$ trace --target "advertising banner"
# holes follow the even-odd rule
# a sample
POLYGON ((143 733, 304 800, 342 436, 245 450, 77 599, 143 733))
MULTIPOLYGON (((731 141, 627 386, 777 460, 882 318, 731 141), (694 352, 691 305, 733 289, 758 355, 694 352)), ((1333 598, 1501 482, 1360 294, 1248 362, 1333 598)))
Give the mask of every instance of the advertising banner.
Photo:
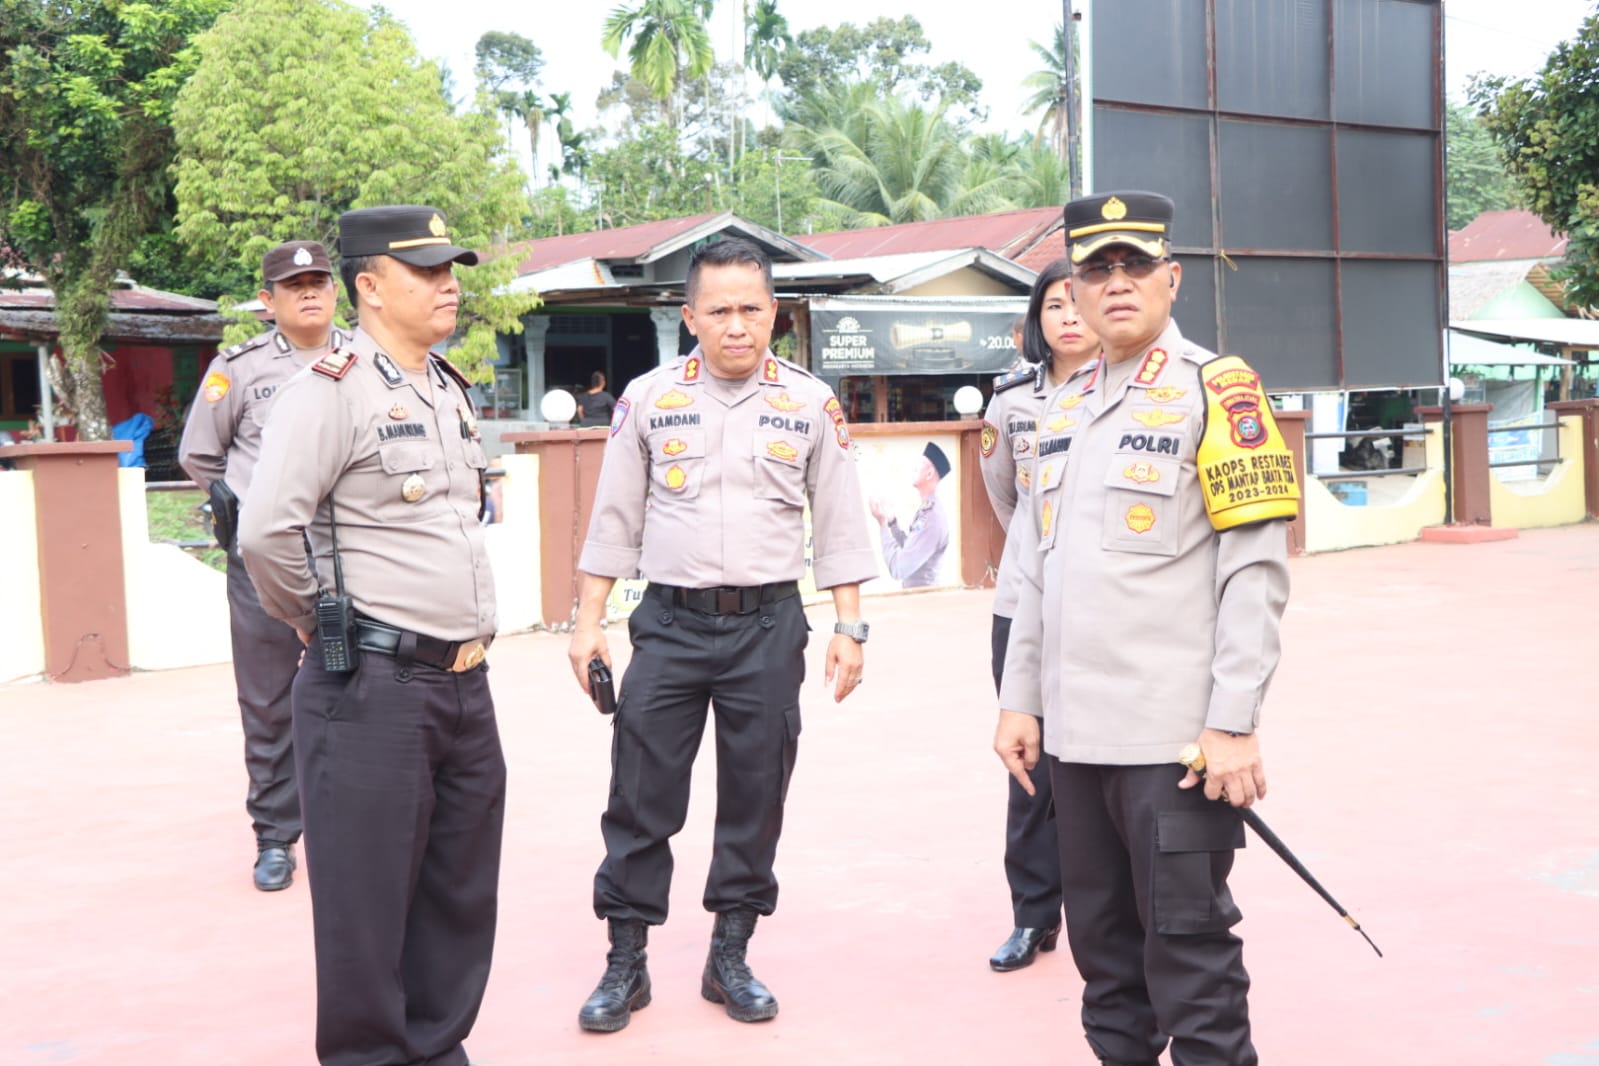
POLYGON ((1011 335, 1011 321, 1026 309, 1026 297, 918 298, 811 298, 811 369, 820 376, 919 374, 980 374, 1001 372, 1013 364, 1017 355, 1011 335))

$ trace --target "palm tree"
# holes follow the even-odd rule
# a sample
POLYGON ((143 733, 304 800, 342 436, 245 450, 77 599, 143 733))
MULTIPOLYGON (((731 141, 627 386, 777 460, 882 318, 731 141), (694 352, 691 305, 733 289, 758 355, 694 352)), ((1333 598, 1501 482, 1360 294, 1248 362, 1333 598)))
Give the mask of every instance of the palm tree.
POLYGON ((1055 27, 1053 48, 1047 48, 1033 41, 1028 42, 1030 48, 1044 62, 1044 67, 1029 74, 1021 80, 1023 88, 1031 91, 1032 95, 1023 103, 1023 110, 1028 113, 1043 111, 1034 141, 1041 141, 1047 128, 1052 143, 1060 156, 1065 157, 1068 149, 1071 120, 1068 105, 1068 70, 1064 24, 1055 27))
POLYGON ((943 104, 931 110, 893 96, 880 97, 874 84, 836 87, 798 102, 785 130, 786 146, 812 158, 814 177, 823 197, 819 208, 836 210, 852 226, 883 225, 1004 209, 1014 206, 1009 194, 1014 175, 1001 166, 975 168, 956 128, 947 120, 943 104))
POLYGON ((709 72, 714 60, 714 52, 704 24, 714 0, 640 0, 638 7, 616 6, 606 20, 601 43, 609 55, 616 59, 624 43, 631 39, 628 52, 632 76, 647 86, 656 99, 667 100, 673 98, 680 75, 698 79, 709 72))
POLYGON ((777 0, 757 0, 753 11, 747 11, 745 23, 747 35, 744 62, 766 83, 775 75, 783 52, 793 44, 787 20, 777 9, 777 0))

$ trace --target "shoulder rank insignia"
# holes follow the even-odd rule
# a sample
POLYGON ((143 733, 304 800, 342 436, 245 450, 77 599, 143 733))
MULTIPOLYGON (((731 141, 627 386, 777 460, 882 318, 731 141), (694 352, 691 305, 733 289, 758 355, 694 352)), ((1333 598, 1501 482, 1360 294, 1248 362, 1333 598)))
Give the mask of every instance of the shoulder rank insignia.
POLYGON ((685 383, 697 382, 701 374, 702 362, 699 356, 693 356, 686 359, 683 365, 681 381, 685 383))
POLYGON ((232 346, 220 353, 223 358, 230 361, 250 351, 260 348, 266 344, 275 336, 279 336, 275 330, 257 335, 237 344, 232 346))
POLYGON ((768 383, 778 383, 780 379, 779 362, 775 357, 768 355, 763 359, 762 380, 768 383))
POLYGON ((1206 403, 1204 427, 1196 457, 1201 489, 1212 526, 1220 531, 1275 518, 1294 518, 1298 512, 1300 490, 1291 452, 1273 418, 1269 401, 1262 390, 1259 377, 1239 356, 1224 356, 1203 365, 1200 371, 1206 403))
POLYGON ((342 379, 356 362, 356 354, 342 349, 334 349, 310 367, 313 371, 335 380, 342 379))
POLYGON ((1025 383, 1033 383, 1038 376, 1040 365, 1029 363, 995 377, 993 383, 993 391, 998 393, 1025 383))

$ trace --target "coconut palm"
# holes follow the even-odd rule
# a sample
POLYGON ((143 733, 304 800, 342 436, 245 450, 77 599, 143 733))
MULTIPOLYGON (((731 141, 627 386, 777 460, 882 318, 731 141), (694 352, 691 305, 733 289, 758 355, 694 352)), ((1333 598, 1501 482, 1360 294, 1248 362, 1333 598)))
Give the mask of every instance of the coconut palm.
POLYGON ((777 10, 777 0, 756 0, 754 8, 746 11, 746 44, 744 62, 767 84, 775 74, 783 52, 793 44, 786 18, 777 10))
POLYGON ((1030 48, 1044 62, 1044 67, 1029 74, 1022 81, 1022 87, 1033 94, 1023 103, 1025 113, 1042 112, 1035 139, 1041 142, 1047 130, 1056 152, 1064 158, 1068 149, 1071 118, 1068 107, 1068 68, 1064 24, 1055 26, 1053 48, 1047 48, 1033 41, 1028 42, 1030 48))
POLYGON ((613 9, 604 26, 601 43, 609 55, 616 58, 624 44, 630 41, 628 53, 632 76, 648 87, 656 99, 667 100, 673 98, 680 76, 699 78, 708 73, 714 61, 714 52, 704 23, 715 0, 641 0, 636 8, 620 5, 613 9))

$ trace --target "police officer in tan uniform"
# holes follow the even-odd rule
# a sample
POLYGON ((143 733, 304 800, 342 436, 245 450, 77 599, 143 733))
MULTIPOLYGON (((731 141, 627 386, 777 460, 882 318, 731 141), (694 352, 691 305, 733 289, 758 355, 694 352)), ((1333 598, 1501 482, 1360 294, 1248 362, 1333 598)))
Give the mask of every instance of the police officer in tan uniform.
MULTIPOLYGON (((980 468, 995 516, 1008 529, 1019 501, 1029 494, 1033 451, 1041 414, 1049 422, 1062 416, 1045 413, 1046 394, 1098 354, 1098 338, 1083 322, 1069 295, 1070 267, 1063 258, 1047 265, 1034 281, 1027 312, 1021 317, 1023 365, 995 378, 992 396, 984 417, 980 441, 980 468)), ((1015 924, 1011 933, 989 959, 991 968, 1002 973, 1031 966, 1039 952, 1055 950, 1061 925, 1060 857, 1047 763, 1040 763, 1028 772, 1034 791, 1031 795, 1014 779, 1009 777, 1004 864, 1015 924)), ((997 693, 1003 674, 1006 648, 1017 598, 1016 538, 1007 536, 996 577, 991 636, 991 667, 997 693)))
POLYGON ((496 603, 480 516, 485 455, 463 377, 429 348, 454 332, 461 292, 451 264, 477 262, 476 254, 451 243, 442 214, 429 207, 396 206, 349 211, 340 218, 341 274, 361 322, 351 339, 280 389, 242 514, 240 547, 265 609, 297 629, 308 644, 293 696, 294 743, 305 825, 317 968, 317 1054, 325 1066, 407 1063, 465 1066, 463 1040, 473 1025, 486 986, 495 930, 506 773, 483 656, 496 628, 496 603), (349 623, 340 615, 339 591, 350 599, 349 623), (315 569, 308 566, 302 534, 308 536, 315 569), (348 663, 339 662, 339 643, 348 643, 348 663))
POLYGON ((291 241, 271 248, 262 260, 263 287, 258 295, 276 327, 221 353, 212 363, 191 407, 178 453, 181 466, 211 498, 214 527, 228 558, 227 581, 234 672, 245 740, 245 761, 250 784, 245 805, 253 823, 258 851, 252 876, 257 890, 276 891, 290 886, 295 868, 294 846, 302 831, 291 738, 290 693, 302 646, 292 628, 264 613, 236 548, 237 504, 247 491, 260 450, 262 431, 275 391, 299 370, 324 356, 343 339, 332 325, 337 299, 330 260, 322 244, 311 241, 291 241))
POLYGON ((939 569, 951 539, 947 514, 937 495, 938 486, 951 469, 951 464, 941 448, 929 440, 917 464, 912 483, 921 497, 921 501, 907 529, 891 514, 885 501, 874 497, 869 504, 870 513, 879 522, 882 553, 889 573, 905 588, 930 587, 937 582, 939 569))
POLYGON ((1297 512, 1298 486, 1290 452, 1278 431, 1257 374, 1238 357, 1218 357, 1186 341, 1170 318, 1182 270, 1169 259, 1172 201, 1153 193, 1117 192, 1076 199, 1064 209, 1075 303, 1102 343, 1103 360, 1071 377, 1045 406, 1061 414, 1035 447, 1031 495, 1013 523, 1020 581, 1001 694, 995 749, 1024 789, 1043 743, 1055 797, 1068 942, 1084 981, 1082 1016, 1088 1042, 1102 1061, 1127 1066, 1153 1065, 1169 1039, 1173 1066, 1252 1066, 1259 1061, 1250 1037, 1241 941, 1230 929, 1241 919, 1226 882, 1244 830, 1235 810, 1265 796, 1266 782, 1256 733, 1265 692, 1279 657, 1278 627, 1288 593, 1284 520, 1297 512), (1198 741, 1210 766, 1204 782, 1175 763, 1183 746, 1198 741))
POLYGON ((840 701, 861 683, 867 624, 859 619, 858 584, 876 575, 849 438, 840 404, 826 385, 767 349, 777 311, 769 259, 759 245, 733 238, 697 250, 687 276, 684 319, 699 345, 688 355, 634 380, 617 403, 580 566, 583 587, 568 656, 584 690, 591 659, 611 660, 601 624, 614 580, 641 574, 650 583, 628 623, 633 649, 615 713, 610 798, 601 825, 607 853, 595 877, 594 909, 609 925, 608 969, 579 1013, 580 1026, 591 1031, 618 1031, 652 997, 645 955, 647 927, 665 922, 673 862, 669 843, 686 819, 691 767, 712 705, 717 741, 717 815, 704 906, 716 916, 700 993, 742 1022, 775 1017, 778 1002, 748 968, 745 951, 758 916, 773 914, 779 892, 773 866, 801 724, 798 698, 809 628, 796 587, 806 560, 805 505, 810 503, 815 585, 831 591, 838 622, 826 654, 826 677, 840 701))

